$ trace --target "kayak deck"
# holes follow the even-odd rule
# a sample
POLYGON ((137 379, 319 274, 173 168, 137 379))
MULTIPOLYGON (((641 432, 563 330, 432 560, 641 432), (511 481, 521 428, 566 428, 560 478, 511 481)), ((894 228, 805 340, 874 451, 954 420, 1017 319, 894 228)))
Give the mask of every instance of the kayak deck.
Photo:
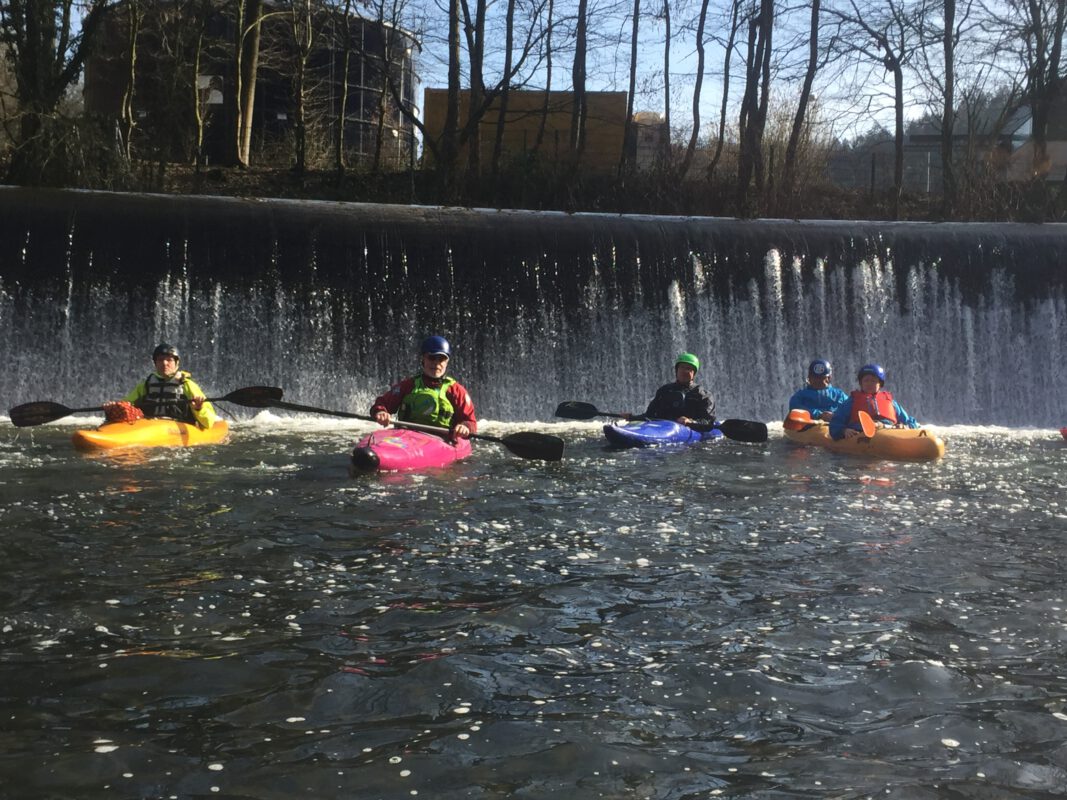
POLYGON ((786 437, 795 443, 822 447, 833 451, 861 457, 895 460, 912 460, 919 461, 940 459, 944 454, 945 448, 943 440, 924 429, 909 429, 887 428, 878 429, 872 438, 861 436, 836 440, 830 437, 827 423, 815 422, 799 430, 790 429, 788 419, 784 429, 786 437))
POLYGON ((460 439, 453 443, 439 436, 415 430, 399 428, 375 431, 359 440, 352 453, 351 459, 353 472, 406 471, 446 466, 453 462, 468 457, 473 450, 469 439, 460 439))
POLYGON ((717 440, 724 435, 716 427, 704 433, 668 420, 648 420, 636 422, 617 422, 603 426, 604 433, 610 444, 616 447, 638 447, 671 444, 685 444, 717 440))
POLYGON ((94 429, 77 430, 72 436, 72 443, 78 450, 91 451, 133 447, 179 447, 218 443, 225 439, 229 432, 227 422, 219 419, 211 428, 201 429, 196 425, 169 419, 153 418, 126 422, 106 423, 94 429))

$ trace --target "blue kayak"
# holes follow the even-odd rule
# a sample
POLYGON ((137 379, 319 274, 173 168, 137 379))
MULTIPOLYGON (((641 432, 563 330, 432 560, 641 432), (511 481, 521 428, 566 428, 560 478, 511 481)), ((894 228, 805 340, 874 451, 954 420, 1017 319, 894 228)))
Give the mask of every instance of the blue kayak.
POLYGON ((618 422, 604 426, 604 434, 611 444, 618 447, 634 447, 669 444, 683 444, 717 440, 724 436, 720 429, 714 428, 706 432, 700 432, 683 425, 667 420, 648 420, 636 422, 618 422))

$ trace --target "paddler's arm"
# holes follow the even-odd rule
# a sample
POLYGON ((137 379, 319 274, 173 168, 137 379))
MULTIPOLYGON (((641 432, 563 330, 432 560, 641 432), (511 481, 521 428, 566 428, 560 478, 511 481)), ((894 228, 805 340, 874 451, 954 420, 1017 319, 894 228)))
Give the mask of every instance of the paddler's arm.
POLYGON ((818 404, 818 396, 816 392, 808 387, 803 387, 795 392, 791 397, 789 403, 789 410, 799 410, 806 411, 813 420, 831 419, 832 413, 818 404), (824 418, 823 414, 830 414, 824 418))
POLYGON ((701 387, 697 387, 697 398, 691 404, 689 420, 686 424, 695 430, 705 432, 713 428, 716 417, 714 413, 715 407, 714 398, 705 390, 701 387))
POLYGON ((902 408, 898 402, 894 400, 894 409, 896 413, 899 426, 915 429, 921 427, 919 422, 902 408))
POLYGON ((135 405, 145 397, 146 391, 145 381, 141 381, 122 399, 134 405, 135 405))
POLYGON ((451 427, 454 437, 466 438, 477 432, 477 421, 473 402, 468 392, 460 383, 457 382, 448 387, 447 396, 454 409, 451 427))
POLYGON ((414 389, 414 379, 406 378, 394 384, 384 393, 376 399, 369 412, 380 425, 386 426, 390 425, 390 417, 398 411, 404 397, 414 389))
POLYGON ((203 429, 211 428, 218 419, 217 415, 211 403, 204 400, 206 396, 202 389, 190 378, 186 378, 183 385, 185 395, 190 401, 190 407, 193 415, 199 427, 203 429))
POLYGON ((851 416, 852 406, 852 399, 850 397, 837 408, 829 422, 829 435, 834 439, 842 439, 846 437, 847 423, 851 416))

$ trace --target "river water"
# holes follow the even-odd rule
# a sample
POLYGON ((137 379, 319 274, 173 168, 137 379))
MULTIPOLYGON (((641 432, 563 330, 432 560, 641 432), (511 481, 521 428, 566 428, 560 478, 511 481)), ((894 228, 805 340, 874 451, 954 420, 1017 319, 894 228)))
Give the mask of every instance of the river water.
POLYGON ((773 425, 768 445, 720 442, 680 450, 608 451, 595 424, 486 423, 487 434, 531 429, 565 436, 570 447, 563 463, 526 462, 487 442, 466 462, 430 474, 348 477, 343 451, 366 425, 264 415, 237 423, 229 445, 102 457, 79 456, 68 445, 75 422, 0 432, 0 796, 7 798, 620 798, 1063 798, 1067 781, 1067 595, 1063 538, 1067 522, 1067 444, 1052 431, 953 426, 942 428, 948 455, 933 464, 874 463, 795 447, 773 425))

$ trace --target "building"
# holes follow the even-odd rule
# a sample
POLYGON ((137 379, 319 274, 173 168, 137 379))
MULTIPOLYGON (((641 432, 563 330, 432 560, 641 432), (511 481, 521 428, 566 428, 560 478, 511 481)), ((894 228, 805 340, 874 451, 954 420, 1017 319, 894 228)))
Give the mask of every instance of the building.
MULTIPOLYGON (((182 161, 195 159, 198 127, 202 130, 201 156, 207 163, 226 162, 236 135, 237 81, 234 55, 235 23, 222 8, 212 6, 209 18, 196 18, 190 7, 166 0, 141 1, 138 7, 144 10, 138 29, 133 107, 136 130, 131 144, 140 157, 182 161)), ((417 140, 411 118, 418 113, 414 100, 419 82, 414 63, 421 46, 413 35, 392 25, 319 7, 312 17, 315 44, 306 57, 305 114, 315 139, 308 148, 322 157, 331 151, 339 128, 341 103, 345 92, 344 151, 349 166, 369 165, 375 153, 380 130, 384 144, 381 155, 383 169, 408 169, 413 162, 417 140)), ((274 9, 268 0, 264 9, 252 119, 252 160, 277 162, 289 158, 294 129, 295 91, 291 16, 274 9)), ((128 2, 113 5, 102 27, 100 44, 86 61, 84 86, 85 110, 89 114, 121 120, 123 99, 130 72, 129 44, 131 16, 128 2)))
MULTIPOLYGON (((559 91, 547 92, 528 90, 511 90, 508 95, 508 105, 504 122, 502 148, 505 161, 521 154, 536 154, 555 163, 561 163, 569 152, 574 93, 559 91)), ((591 173, 611 173, 618 169, 624 143, 627 97, 626 92, 587 92, 587 108, 586 139, 581 160, 582 168, 591 173)), ((447 89, 427 88, 424 94, 424 106, 426 137, 440 141, 444 126, 448 94, 447 89)), ((492 156, 499 117, 499 95, 482 118, 479 129, 481 163, 487 164, 492 156)), ((461 127, 469 117, 470 91, 462 91, 459 98, 459 118, 461 127)), ((464 145, 459 154, 460 163, 467 163, 468 151, 464 145)), ((426 147, 427 164, 432 163, 432 151, 426 147)))

